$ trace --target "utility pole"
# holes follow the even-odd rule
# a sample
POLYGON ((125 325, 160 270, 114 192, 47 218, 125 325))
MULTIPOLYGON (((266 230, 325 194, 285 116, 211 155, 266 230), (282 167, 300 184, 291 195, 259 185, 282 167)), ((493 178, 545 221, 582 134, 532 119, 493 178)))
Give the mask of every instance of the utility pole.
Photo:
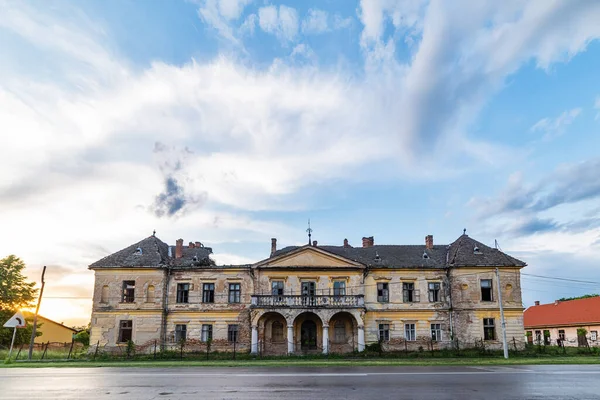
POLYGON ((506 332, 506 324, 504 315, 502 295, 501 288, 499 270, 500 269, 496 268, 496 273, 498 293, 498 298, 501 317, 501 321, 503 338, 503 346, 504 358, 507 359, 509 358, 508 352, 508 348, 506 332))
POLYGON ((44 275, 45 277, 46 266, 43 267, 41 281, 42 283, 40 292, 37 305, 35 314, 30 342, 29 348, 28 359, 32 361, 32 357, 34 342, 36 335, 37 323, 37 319, 42 298, 45 284, 44 275))

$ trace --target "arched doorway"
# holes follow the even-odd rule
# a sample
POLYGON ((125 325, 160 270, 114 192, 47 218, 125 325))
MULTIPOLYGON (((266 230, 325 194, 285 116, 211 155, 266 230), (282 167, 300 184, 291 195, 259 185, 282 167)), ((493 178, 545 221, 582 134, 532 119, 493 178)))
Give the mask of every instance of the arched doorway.
POLYGON ((317 327, 316 323, 312 320, 305 320, 301 325, 301 350, 317 350, 317 327))
POLYGON ((329 321, 329 350, 333 353, 346 353, 354 351, 357 347, 357 343, 358 325, 355 317, 351 313, 342 311, 334 314, 329 321))
POLYGON ((306 352, 317 352, 323 349, 322 345, 323 335, 323 323, 321 318, 318 314, 311 312, 303 312, 294 317, 293 328, 294 334, 293 351, 306 352))
POLYGON ((287 324, 284 316, 276 312, 266 312, 257 320, 258 338, 257 350, 260 354, 267 355, 280 355, 287 354, 287 324))

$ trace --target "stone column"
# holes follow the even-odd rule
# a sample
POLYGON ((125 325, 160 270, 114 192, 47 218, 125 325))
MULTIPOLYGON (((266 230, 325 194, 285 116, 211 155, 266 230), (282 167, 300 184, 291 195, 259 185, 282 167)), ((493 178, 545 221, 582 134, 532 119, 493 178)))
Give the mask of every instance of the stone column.
POLYGON ((365 350, 365 339, 364 326, 362 325, 360 326, 358 326, 358 351, 361 352, 365 350))
POLYGON ((324 325, 322 334, 323 336, 322 340, 323 348, 323 354, 328 354, 328 350, 329 350, 328 346, 329 342, 329 329, 328 325, 324 325))
POLYGON ((251 354, 257 354, 258 352, 258 330, 256 325, 252 325, 251 338, 251 354))
POLYGON ((288 354, 293 354, 294 352, 294 338, 293 325, 288 325, 287 328, 287 336, 288 350, 288 354))

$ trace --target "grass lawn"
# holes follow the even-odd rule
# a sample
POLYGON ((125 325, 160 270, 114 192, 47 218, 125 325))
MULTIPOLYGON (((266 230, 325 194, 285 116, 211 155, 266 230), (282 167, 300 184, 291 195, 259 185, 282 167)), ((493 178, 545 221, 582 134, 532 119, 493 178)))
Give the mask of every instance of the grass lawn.
POLYGON ((158 361, 152 360, 128 361, 83 361, 79 360, 69 361, 49 361, 13 362, 9 364, 0 363, 0 368, 75 367, 329 367, 352 366, 429 366, 512 365, 574 364, 600 364, 600 357, 588 356, 564 356, 562 357, 516 357, 506 360, 500 357, 466 358, 439 358, 417 359, 373 359, 369 360, 353 359, 309 359, 245 360, 236 361, 232 360, 216 360, 212 361, 190 360, 179 361, 175 360, 158 361))

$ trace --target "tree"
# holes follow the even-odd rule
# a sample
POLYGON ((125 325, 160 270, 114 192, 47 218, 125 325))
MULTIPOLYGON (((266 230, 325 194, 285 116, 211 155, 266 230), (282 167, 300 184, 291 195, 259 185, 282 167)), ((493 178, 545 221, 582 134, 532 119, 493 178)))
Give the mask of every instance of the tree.
MULTIPOLYGON (((14 255, 10 255, 0 260, 0 345, 9 345, 12 337, 12 329, 2 328, 2 325, 19 309, 33 306, 37 295, 38 289, 34 288, 35 283, 27 282, 23 274, 25 267, 25 263, 20 259, 14 255)), ((24 329, 18 329, 15 344, 18 345, 28 343, 31 336, 32 323, 29 319, 28 327, 24 329)), ((38 331, 36 336, 42 335, 38 331)))
POLYGON ((23 261, 14 255, 10 255, 0 260, 0 310, 9 310, 14 311, 23 308, 33 306, 37 295, 38 289, 34 288, 35 282, 27 282, 23 275, 23 271, 26 267, 23 261))

